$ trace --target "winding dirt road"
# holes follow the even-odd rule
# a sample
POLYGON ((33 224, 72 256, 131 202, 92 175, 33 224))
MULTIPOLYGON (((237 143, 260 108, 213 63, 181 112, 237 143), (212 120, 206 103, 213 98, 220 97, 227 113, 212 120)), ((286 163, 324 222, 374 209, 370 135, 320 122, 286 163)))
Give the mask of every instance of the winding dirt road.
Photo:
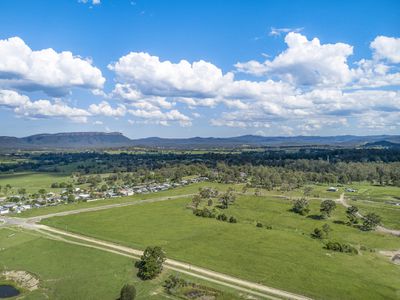
MULTIPOLYGON (((379 225, 378 227, 377 225, 376 231, 382 232, 384 233, 391 234, 396 236, 400 236, 400 230, 397 230, 384 227, 379 225)), ((336 201, 336 202, 342 205, 347 208, 351 206, 351 205, 347 203, 343 192, 338 200, 337 198, 336 201)), ((356 214, 358 218, 364 219, 364 217, 361 213, 357 212, 356 214)))

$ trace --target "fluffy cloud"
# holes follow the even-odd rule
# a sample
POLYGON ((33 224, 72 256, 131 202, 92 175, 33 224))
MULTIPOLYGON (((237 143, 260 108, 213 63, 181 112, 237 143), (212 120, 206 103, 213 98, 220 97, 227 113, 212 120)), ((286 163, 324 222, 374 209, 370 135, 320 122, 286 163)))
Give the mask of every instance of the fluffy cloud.
POLYGON ((347 57, 353 54, 353 47, 345 43, 327 44, 321 44, 319 39, 315 38, 310 41, 303 35, 295 32, 291 32, 286 35, 285 39, 288 49, 280 54, 272 60, 267 60, 262 63, 256 61, 252 61, 244 63, 238 63, 235 65, 238 71, 256 75, 274 75, 280 78, 293 83, 302 85, 335 84, 342 84, 351 81, 352 77, 352 73, 347 63, 347 57))
POLYGON ((167 97, 176 95, 192 97, 206 97, 215 96, 216 91, 227 82, 232 80, 233 75, 230 73, 224 75, 221 70, 212 64, 202 60, 191 63, 183 59, 178 63, 173 63, 169 61, 161 61, 158 57, 145 53, 132 52, 127 55, 122 57, 114 64, 109 65, 109 68, 115 72, 121 81, 130 84, 132 88, 144 95, 154 95, 167 97))
POLYGON ((126 108, 122 105, 118 105, 116 108, 112 108, 108 102, 104 101, 100 102, 102 103, 96 104, 91 104, 89 107, 89 112, 93 114, 94 115, 102 115, 110 117, 120 117, 124 116, 126 112, 126 108))
POLYGON ((16 88, 23 90, 42 90, 49 94, 58 96, 66 94, 72 88, 102 89, 105 80, 100 70, 92 65, 91 61, 75 56, 70 51, 57 52, 50 48, 37 51, 32 50, 20 37, 14 37, 0 41, 0 86, 16 88))
POLYGON ((371 49, 373 49, 375 58, 378 59, 385 59, 393 63, 400 63, 400 38, 389 37, 383 36, 379 36, 374 39, 374 40, 370 45, 371 49))
MULTIPOLYGON (((129 113, 142 120, 137 122, 167 125, 172 121, 184 126, 191 124, 191 119, 173 108, 177 103, 183 103, 193 110, 200 106, 219 111, 223 106, 227 110, 220 112, 218 117, 210 118, 210 125, 245 128, 257 128, 261 130, 279 130, 284 134, 292 134, 296 130, 304 133, 311 132, 320 132, 326 128, 347 127, 350 119, 356 123, 361 121, 367 113, 375 112, 376 114, 388 116, 400 111, 400 96, 398 91, 384 90, 379 87, 400 86, 400 75, 390 63, 395 61, 394 50, 384 52, 378 44, 394 42, 379 37, 371 43, 374 59, 363 59, 350 66, 348 58, 353 52, 353 46, 343 43, 323 44, 316 38, 309 40, 304 35, 290 31, 285 38, 287 49, 275 57, 262 62, 253 61, 236 64, 236 70, 264 77, 260 80, 237 80, 232 72, 223 73, 217 66, 205 61, 190 62, 183 60, 177 63, 162 60, 147 53, 130 53, 107 67, 117 74, 117 82, 111 96, 122 99, 130 108, 129 113)), ((287 29, 273 29, 278 33, 285 33, 287 29)))
POLYGON ((10 90, 0 90, 0 106, 4 106, 13 109, 16 114, 22 116, 32 118, 65 118, 77 122, 87 122, 87 118, 91 114, 83 109, 71 107, 59 100, 52 102, 48 100, 40 100, 32 101, 26 96, 10 90))

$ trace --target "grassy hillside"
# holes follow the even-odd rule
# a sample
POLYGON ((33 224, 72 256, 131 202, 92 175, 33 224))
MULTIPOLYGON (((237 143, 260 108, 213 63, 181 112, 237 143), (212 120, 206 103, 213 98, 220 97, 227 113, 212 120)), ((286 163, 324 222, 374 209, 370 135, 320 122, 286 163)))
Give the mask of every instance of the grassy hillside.
MULTIPOLYGON (((338 223, 345 220, 344 209, 340 206, 329 221, 323 221, 310 217, 300 216, 290 212, 291 205, 289 201, 270 197, 242 196, 225 212, 228 216, 233 215, 240 221, 235 224, 195 216, 185 206, 191 199, 174 200, 167 202, 149 204, 49 219, 43 223, 64 229, 67 224, 69 230, 142 249, 149 245, 160 245, 166 250, 169 257, 177 259, 290 291, 321 299, 397 299, 400 280, 400 268, 378 254, 379 249, 389 250, 400 249, 400 239, 372 232, 363 232, 338 223), (330 239, 353 244, 356 247, 364 246, 367 250, 358 255, 352 255, 328 251, 323 248, 323 243, 310 237, 311 231, 316 227, 320 227, 327 222, 333 230, 330 239), (255 227, 257 221, 273 227, 271 230, 255 227)), ((312 202, 310 215, 318 215, 319 201, 312 202)))
POLYGON ((126 282, 134 285, 137 291, 137 299, 179 299, 171 295, 167 295, 161 285, 171 273, 191 282, 216 289, 221 293, 217 300, 244 299, 233 291, 229 291, 225 288, 200 280, 170 271, 165 271, 156 279, 149 281, 142 281, 136 277, 137 269, 133 266, 133 261, 129 258, 97 250, 47 239, 28 231, 12 230, 2 228, 0 232, 0 243, 1 247, 0 256, 0 273, 5 270, 13 270, 26 271, 33 274, 40 280, 39 289, 32 292, 25 291, 21 296, 28 300, 55 299, 59 300, 82 299, 117 299, 121 288, 126 282))

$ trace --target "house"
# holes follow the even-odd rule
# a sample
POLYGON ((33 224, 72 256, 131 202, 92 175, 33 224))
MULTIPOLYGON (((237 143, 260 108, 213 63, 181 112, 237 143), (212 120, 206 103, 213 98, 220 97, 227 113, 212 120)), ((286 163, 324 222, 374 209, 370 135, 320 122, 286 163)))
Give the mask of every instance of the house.
POLYGON ((329 187, 327 190, 327 191, 332 192, 337 192, 338 190, 338 188, 334 187, 329 187))
POLYGON ((90 198, 90 194, 85 193, 81 193, 77 195, 76 198, 82 200, 86 200, 90 198))
POLYGON ((0 215, 4 215, 10 213, 10 210, 6 208, 1 208, 0 211, 0 215))

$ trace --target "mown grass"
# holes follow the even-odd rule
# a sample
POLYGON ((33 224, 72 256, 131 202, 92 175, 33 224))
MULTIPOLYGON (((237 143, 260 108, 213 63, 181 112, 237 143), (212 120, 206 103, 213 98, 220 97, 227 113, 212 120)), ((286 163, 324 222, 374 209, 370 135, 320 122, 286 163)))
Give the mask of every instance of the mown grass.
POLYGON ((400 248, 400 240, 395 237, 372 232, 364 232, 339 223, 346 220, 343 208, 339 206, 330 220, 318 220, 320 200, 311 201, 311 217, 296 215, 290 211, 291 205, 290 201, 271 197, 248 196, 242 196, 225 212, 228 216, 233 215, 240 221, 236 225, 211 219, 196 217, 185 206, 191 199, 182 199, 142 205, 48 219, 43 222, 48 225, 70 230, 99 238, 142 249, 149 245, 160 245, 166 250, 169 257, 275 287, 302 294, 318 299, 399 299, 400 268, 378 254, 379 249, 392 250, 400 248), (364 246, 367 250, 358 255, 351 255, 324 250, 322 242, 311 238, 310 233, 316 227, 320 227, 327 222, 333 230, 330 239, 349 243, 357 247, 364 246), (271 230, 255 227, 256 221, 272 226, 271 230))
POLYGON ((27 231, 13 230, 2 228, 0 232, 0 272, 4 270, 22 270, 32 273, 40 279, 40 288, 32 292, 25 291, 22 296, 27 300, 40 299, 117 299, 121 288, 126 282, 134 285, 137 291, 137 299, 178 299, 170 295, 167 295, 162 286, 166 278, 171 274, 178 276, 190 282, 215 288, 221 291, 221 299, 243 299, 235 292, 203 281, 170 271, 165 271, 156 279, 149 281, 142 281, 136 277, 137 269, 133 266, 133 261, 129 258, 98 250, 47 239, 27 231))

